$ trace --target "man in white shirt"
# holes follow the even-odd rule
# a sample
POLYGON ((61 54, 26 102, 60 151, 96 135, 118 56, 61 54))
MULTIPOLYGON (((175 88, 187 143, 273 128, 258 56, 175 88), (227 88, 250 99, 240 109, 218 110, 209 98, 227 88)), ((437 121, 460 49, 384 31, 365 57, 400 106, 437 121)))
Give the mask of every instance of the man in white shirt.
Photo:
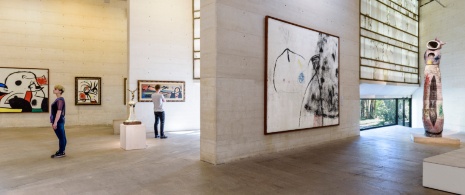
POLYGON ((160 93, 161 89, 160 91, 161 86, 157 84, 155 87, 156 92, 152 94, 151 98, 154 105, 155 124, 154 125, 155 138, 161 137, 159 138, 161 139, 165 139, 168 137, 164 135, 164 128, 165 114, 163 108, 163 102, 167 102, 166 101, 162 93, 160 93), (159 120, 161 121, 160 124, 160 135, 159 137, 158 130, 158 126, 159 120))

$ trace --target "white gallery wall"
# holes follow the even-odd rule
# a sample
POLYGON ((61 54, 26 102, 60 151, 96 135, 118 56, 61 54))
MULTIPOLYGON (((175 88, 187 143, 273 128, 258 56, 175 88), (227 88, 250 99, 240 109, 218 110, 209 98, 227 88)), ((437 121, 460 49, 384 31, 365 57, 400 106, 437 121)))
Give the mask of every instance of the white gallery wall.
POLYGON ((301 0, 292 1, 280 0, 270 0, 266 1, 258 0, 237 1, 227 0, 201 1, 202 20, 201 25, 202 64, 201 71, 201 91, 202 95, 201 110, 201 160, 215 164, 219 164, 256 155, 276 152, 304 146, 308 146, 359 135, 359 2, 342 0, 315 1, 301 0), (340 119, 340 125, 336 126, 284 133, 264 135, 264 128, 265 116, 264 110, 265 102, 265 15, 274 17, 334 35, 339 36, 340 40, 340 83, 339 87, 340 119))
MULTIPOLYGON (((185 81, 185 102, 166 102, 164 106, 166 118, 165 123, 165 131, 191 130, 200 128, 200 82, 197 80, 193 80, 193 36, 192 1, 188 0, 129 0, 129 68, 128 73, 129 89, 133 90, 137 88, 137 80, 175 81, 185 81)), ((138 102, 135 109, 137 119, 147 126, 147 131, 153 132, 154 116, 152 102, 138 102)), ((136 94, 135 100, 138 98, 136 94)))
MULTIPOLYGON (((66 125, 75 125, 112 124, 113 119, 126 117, 126 107, 123 103, 123 78, 127 76, 127 18, 126 11, 127 1, 115 0, 108 4, 103 1, 87 0, 22 0, 6 1, 0 1, 0 67, 42 68, 49 69, 50 103, 56 98, 52 91, 54 85, 61 84, 66 88, 63 95, 66 100, 66 125), (101 105, 85 106, 75 106, 74 100, 75 88, 75 77, 101 77, 102 85, 102 100, 101 105)), ((1 127, 31 127, 50 126, 49 113, 0 113, 0 121, 1 127)))
MULTIPOLYGON (((444 132, 450 132, 465 131, 465 108, 463 101, 465 98, 465 69, 464 65, 465 59, 465 55, 464 38, 463 34, 465 27, 463 24, 465 17, 463 10, 465 10, 465 1, 451 0, 440 0, 446 7, 444 8, 436 2, 432 2, 420 8, 420 65, 421 85, 420 89, 415 92, 413 96, 412 107, 412 127, 423 128, 422 118, 423 100, 423 92, 424 72, 425 63, 423 57, 426 47, 426 43, 430 40, 437 38, 446 43, 441 50, 441 54, 440 69, 442 78, 444 122, 444 132)), ((421 4, 427 3, 429 1, 422 1, 421 4)))

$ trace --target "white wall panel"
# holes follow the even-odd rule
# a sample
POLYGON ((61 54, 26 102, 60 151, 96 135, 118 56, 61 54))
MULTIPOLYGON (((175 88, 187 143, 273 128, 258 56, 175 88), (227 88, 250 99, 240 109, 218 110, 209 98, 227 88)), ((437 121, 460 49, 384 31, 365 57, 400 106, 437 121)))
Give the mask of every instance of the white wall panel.
MULTIPOLYGON (((200 85, 199 81, 194 81, 192 75, 193 66, 192 55, 193 48, 192 41, 193 32, 192 21, 192 1, 182 0, 155 0, 129 0, 129 75, 128 79, 130 89, 133 90, 137 88, 137 80, 144 80, 179 81, 186 81, 185 102, 166 102, 164 106, 166 118, 165 123, 165 131, 190 130, 200 128, 200 85)), ((146 125, 147 131, 153 132, 154 116, 152 102, 139 102, 136 106, 136 117, 146 125)))
POLYGON ((359 54, 359 6, 358 1, 345 1, 341 0, 319 1, 299 0, 295 1, 275 0, 264 1, 258 0, 239 1, 221 0, 201 1, 202 19, 201 24, 202 66, 201 71, 202 95, 201 114, 201 159, 215 164, 219 164, 247 157, 312 145, 353 136, 359 135, 359 78, 358 74, 359 54), (340 37, 340 126, 335 126, 315 129, 268 135, 264 136, 265 48, 265 15, 281 19, 340 37))

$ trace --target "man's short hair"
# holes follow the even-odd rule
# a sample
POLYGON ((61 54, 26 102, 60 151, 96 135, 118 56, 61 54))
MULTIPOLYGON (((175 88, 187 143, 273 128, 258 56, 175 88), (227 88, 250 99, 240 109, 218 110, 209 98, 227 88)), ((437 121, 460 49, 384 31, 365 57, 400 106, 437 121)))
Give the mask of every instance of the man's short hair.
POLYGON ((155 90, 158 90, 162 87, 158 84, 156 85, 155 86, 155 90))

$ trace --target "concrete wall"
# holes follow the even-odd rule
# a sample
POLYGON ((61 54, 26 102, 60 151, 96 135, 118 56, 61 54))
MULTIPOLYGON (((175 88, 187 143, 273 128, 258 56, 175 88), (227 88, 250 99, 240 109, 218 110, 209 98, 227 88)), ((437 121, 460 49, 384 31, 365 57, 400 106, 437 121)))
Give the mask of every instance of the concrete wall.
MULTIPOLYGON (((423 128, 422 119, 423 95, 424 69, 425 63, 423 59, 423 54, 426 49, 426 45, 427 41, 432 40, 436 37, 443 41, 448 43, 441 48, 442 59, 441 57, 440 67, 443 85, 444 113, 445 117, 444 122, 444 131, 465 131, 465 107, 462 102, 465 98, 465 69, 463 63, 465 60, 465 47, 463 47, 464 40, 463 35, 465 15, 463 11, 465 8, 465 1, 451 0, 440 0, 447 7, 444 8, 436 2, 432 2, 420 8, 420 62, 421 88, 414 93, 412 104, 412 127, 423 128)), ((421 4, 428 2, 429 1, 422 1, 421 4)))
MULTIPOLYGON (((44 68, 49 69, 49 83, 52 88, 57 84, 63 85, 66 90, 63 95, 67 102, 66 119, 67 125, 111 124, 113 119, 125 117, 126 108, 123 103, 123 78, 127 76, 127 28, 126 1, 115 0, 110 3, 92 0, 50 0, 46 1, 32 0, 19 0, 17 1, 0 1, 0 67, 44 68), (102 77, 102 106, 74 106, 74 99, 75 77, 81 76, 102 77)), ((2 113, 0 117, 0 123, 2 127, 26 127, 49 126, 49 113, 2 113)), ((50 89, 50 103, 56 98, 50 89)))
MULTIPOLYGON (((165 127, 165 131, 187 130, 200 129, 200 82, 193 80, 193 48, 192 1, 182 0, 129 0, 129 6, 129 87, 132 91, 137 88, 137 80, 144 80, 179 81, 185 81, 186 85, 185 96, 186 102, 166 102, 164 106, 166 114, 165 127)), ((142 121, 146 126, 148 131, 153 131, 154 115, 152 102, 138 102, 136 105, 136 113, 137 119, 142 121)))
POLYGON ((201 42, 202 48, 201 91, 202 95, 201 112, 201 159, 210 163, 219 164, 256 155, 286 150, 293 148, 318 144, 348 137, 359 135, 359 1, 332 0, 324 1, 316 1, 298 0, 294 1, 276 0, 263 1, 259 0, 238 1, 222 0, 201 1, 202 20, 201 25, 202 38, 201 42), (277 134, 264 135, 264 123, 265 41, 265 15, 276 17, 294 23, 335 35, 340 36, 340 126, 277 134))

